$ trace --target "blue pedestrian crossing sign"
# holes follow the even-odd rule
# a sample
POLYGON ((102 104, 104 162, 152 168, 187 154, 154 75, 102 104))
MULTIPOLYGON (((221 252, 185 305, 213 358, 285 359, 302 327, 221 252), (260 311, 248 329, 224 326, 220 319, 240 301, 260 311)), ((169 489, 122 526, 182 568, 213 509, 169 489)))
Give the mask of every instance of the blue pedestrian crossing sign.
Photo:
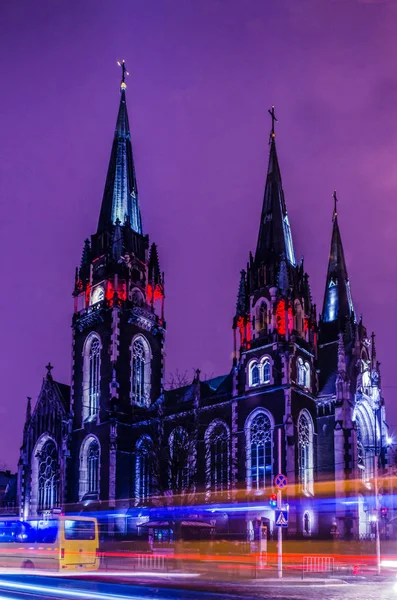
POLYGON ((286 476, 282 474, 277 474, 274 480, 274 482, 276 487, 281 490, 285 488, 287 485, 287 480, 286 476))
POLYGON ((275 525, 281 527, 288 527, 288 511, 286 510, 276 510, 275 513, 275 525))

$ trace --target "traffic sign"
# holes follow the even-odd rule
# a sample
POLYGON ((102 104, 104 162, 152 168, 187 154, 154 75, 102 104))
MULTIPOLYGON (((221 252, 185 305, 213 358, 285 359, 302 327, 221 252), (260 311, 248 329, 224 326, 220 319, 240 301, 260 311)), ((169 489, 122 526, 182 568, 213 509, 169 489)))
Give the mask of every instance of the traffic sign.
POLYGON ((275 525, 281 527, 288 527, 288 511, 286 510, 276 510, 275 513, 275 525))
POLYGON ((274 482, 276 487, 281 490, 287 487, 287 480, 286 476, 282 474, 278 474, 275 478, 274 482))

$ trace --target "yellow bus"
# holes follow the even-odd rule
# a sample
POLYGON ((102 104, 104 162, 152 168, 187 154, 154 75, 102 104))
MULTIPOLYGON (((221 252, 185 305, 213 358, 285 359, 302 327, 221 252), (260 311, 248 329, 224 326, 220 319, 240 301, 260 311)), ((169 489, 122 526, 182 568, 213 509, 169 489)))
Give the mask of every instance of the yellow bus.
POLYGON ((34 518, 20 519, 16 517, 0 517, 0 567, 41 569, 61 571, 66 570, 81 570, 94 571, 99 568, 99 551, 98 525, 96 519, 87 517, 51 515, 47 518, 34 518))

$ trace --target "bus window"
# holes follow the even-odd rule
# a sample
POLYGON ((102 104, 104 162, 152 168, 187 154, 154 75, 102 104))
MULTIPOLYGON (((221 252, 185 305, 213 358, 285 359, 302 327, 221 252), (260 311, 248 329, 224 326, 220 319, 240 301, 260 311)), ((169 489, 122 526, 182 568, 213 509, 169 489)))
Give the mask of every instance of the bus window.
POLYGON ((37 543, 51 544, 56 542, 58 531, 58 521, 54 519, 49 519, 51 520, 39 521, 37 523, 37 543))
POLYGON ((7 543, 14 542, 17 530, 17 527, 19 523, 18 521, 0 521, 0 543, 7 543))
POLYGON ((19 521, 17 524, 15 534, 15 541, 19 543, 27 543, 31 544, 36 542, 37 522, 31 521, 33 522, 19 521))
POLYGON ((69 520, 68 519, 64 521, 65 525, 65 540, 95 540, 95 521, 91 521, 69 520))

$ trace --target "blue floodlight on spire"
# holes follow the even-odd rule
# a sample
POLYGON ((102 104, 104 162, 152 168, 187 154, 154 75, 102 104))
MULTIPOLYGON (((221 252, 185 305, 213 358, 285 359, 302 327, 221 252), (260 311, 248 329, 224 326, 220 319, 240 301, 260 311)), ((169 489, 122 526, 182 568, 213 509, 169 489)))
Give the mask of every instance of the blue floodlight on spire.
POLYGON ((265 263, 284 256, 286 257, 291 265, 295 266, 296 264, 291 232, 285 201, 281 177, 276 148, 276 144, 275 123, 277 119, 275 115, 274 106, 268 111, 271 117, 272 122, 270 136, 270 148, 269 159, 262 213, 255 258, 257 263, 265 263))
POLYGON ((338 216, 337 207, 338 199, 335 190, 333 194, 334 205, 332 221, 333 221, 333 227, 325 292, 323 307, 322 318, 325 323, 340 321, 340 329, 343 329, 345 320, 351 316, 354 316, 354 311, 344 253, 338 221, 338 216))
POLYGON ((131 228, 137 233, 142 234, 142 225, 138 197, 137 183, 131 143, 131 139, 126 100, 126 77, 128 73, 124 60, 117 63, 122 68, 122 77, 120 87, 121 96, 114 137, 99 220, 98 227, 98 232, 108 229, 111 225, 115 225, 118 219, 122 225, 128 218, 131 228))

